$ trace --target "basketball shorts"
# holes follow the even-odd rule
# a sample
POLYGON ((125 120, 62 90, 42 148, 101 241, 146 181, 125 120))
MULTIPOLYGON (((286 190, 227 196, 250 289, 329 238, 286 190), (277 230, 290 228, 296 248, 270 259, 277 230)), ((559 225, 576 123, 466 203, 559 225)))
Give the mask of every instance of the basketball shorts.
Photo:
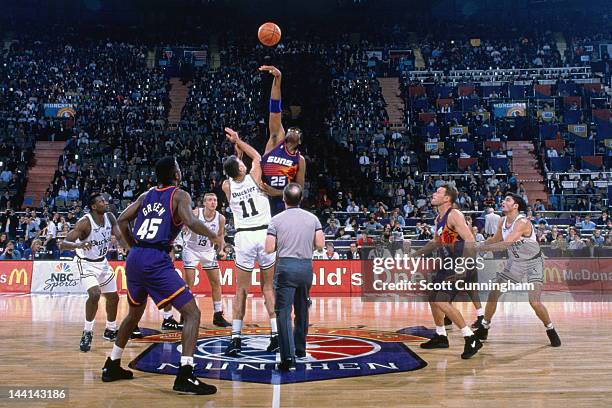
POLYGON ((516 283, 521 283, 526 277, 527 283, 543 283, 544 265, 544 260, 541 256, 534 259, 526 261, 518 261, 510 259, 507 262, 503 271, 497 274, 497 281, 500 282, 510 281, 516 283))
POLYGON ((454 284, 442 289, 432 291, 431 295, 435 297, 436 293, 445 293, 451 296, 455 296, 459 291, 455 287, 454 283, 459 277, 463 277, 466 275, 458 275, 454 270, 446 269, 440 269, 435 272, 432 278, 432 283, 437 283, 450 282, 454 284))
POLYGON ((281 197, 269 197, 269 201, 270 205, 271 215, 274 216, 282 212, 286 209, 285 204, 281 197))
POLYGON ((117 285, 114 273, 107 260, 105 259, 96 262, 92 261, 88 261, 77 257, 75 259, 80 275, 81 284, 84 289, 88 290, 95 286, 99 286, 102 293, 111 293, 117 291, 117 285))
POLYGON ((270 254, 265 252, 265 244, 267 233, 267 229, 252 231, 243 231, 237 232, 234 238, 235 248, 235 260, 236 266, 248 272, 252 272, 255 266, 257 260, 260 269, 267 269, 273 266, 276 260, 276 252, 270 254))
POLYGON ((192 299, 193 295, 182 277, 178 274, 170 257, 167 253, 160 249, 151 248, 133 247, 129 252, 126 262, 126 274, 128 301, 132 306, 139 306, 145 304, 149 295, 152 299, 160 310, 170 303, 175 309, 180 309, 192 299))
POLYGON ((219 268, 218 263, 216 257, 216 250, 199 251, 186 246, 183 251, 182 257, 185 268, 196 268, 199 262, 203 270, 208 270, 215 269, 219 268))

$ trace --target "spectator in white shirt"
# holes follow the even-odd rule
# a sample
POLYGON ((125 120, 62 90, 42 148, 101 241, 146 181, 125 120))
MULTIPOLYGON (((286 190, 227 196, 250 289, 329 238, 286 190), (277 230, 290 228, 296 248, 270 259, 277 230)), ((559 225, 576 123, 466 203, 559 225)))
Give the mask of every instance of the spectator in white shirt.
POLYGON ((329 242, 326 245, 326 250, 323 259, 332 260, 337 260, 340 258, 338 253, 336 252, 335 252, 333 243, 329 242))
POLYGON ((501 218, 498 214, 495 214, 493 208, 487 208, 487 215, 485 215, 485 227, 484 231, 487 236, 494 236, 497 231, 498 225, 501 218))
POLYGON ((313 253, 313 255, 312 259, 319 260, 324 259, 325 257, 325 253, 324 249, 320 249, 320 250, 315 249, 313 253))
POLYGON ((411 201, 409 200, 408 199, 406 203, 403 207, 404 216, 408 218, 411 217, 414 211, 414 207, 411 201))
POLYGON ((358 205, 354 202, 351 203, 350 202, 346 209, 346 212, 351 213, 358 213, 360 210, 358 205))
POLYGON ((365 151, 364 151, 362 155, 359 159, 359 164, 363 167, 369 166, 370 162, 370 160, 365 151))

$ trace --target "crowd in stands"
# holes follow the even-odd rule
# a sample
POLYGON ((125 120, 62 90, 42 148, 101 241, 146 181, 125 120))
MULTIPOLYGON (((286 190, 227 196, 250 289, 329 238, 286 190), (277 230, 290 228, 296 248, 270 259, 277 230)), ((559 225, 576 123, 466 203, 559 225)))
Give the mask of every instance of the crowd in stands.
POLYGON ((428 68, 434 70, 459 70, 501 68, 512 68, 516 69, 529 68, 558 67, 562 66, 562 60, 553 37, 550 33, 537 36, 524 36, 508 39, 491 39, 479 38, 441 41, 437 40, 426 40, 421 46, 421 52, 428 68))
MULTIPOLYGON (((256 71, 264 63, 278 64, 284 74, 283 103, 286 121, 304 127, 306 138, 300 149, 307 160, 307 190, 305 206, 319 213, 326 224, 325 232, 331 239, 351 241, 358 247, 376 235, 396 245, 404 245, 404 237, 422 241, 432 237, 430 223, 434 214, 427 197, 442 183, 454 184, 461 192, 457 204, 464 210, 482 214, 489 207, 499 211, 505 193, 512 190, 530 200, 515 174, 510 171, 513 154, 505 142, 526 129, 507 120, 494 120, 490 99, 511 99, 515 90, 508 86, 460 88, 439 82, 434 87, 413 91, 422 84, 406 75, 401 79, 401 92, 406 104, 406 128, 391 128, 381 87, 375 76, 381 72, 366 52, 374 44, 364 41, 308 42, 288 39, 273 51, 226 38, 222 39, 219 69, 198 68, 190 72, 188 97, 179 123, 171 128, 166 121, 170 107, 168 78, 162 68, 147 66, 147 48, 137 44, 83 39, 73 36, 52 40, 25 36, 12 44, 0 65, 0 115, 2 138, 0 149, 0 209, 7 211, 0 219, 5 245, 22 256, 43 251, 56 257, 61 255, 56 242, 83 212, 82 200, 95 190, 108 196, 112 210, 117 212, 154 184, 153 164, 158 157, 175 154, 185 174, 181 187, 197 198, 209 190, 218 193, 222 211, 227 211, 221 189, 223 158, 233 153, 222 132, 229 125, 260 150, 265 142, 269 77, 256 71), (14 211, 21 207, 28 169, 36 140, 67 140, 52 181, 36 210, 18 216, 14 211), (70 120, 46 117, 44 103, 73 103, 77 115, 70 120), (430 168, 431 158, 445 162, 444 168, 430 168), (347 213, 341 219, 334 216, 335 212, 347 213), (437 174, 463 172, 461 176, 437 174)), ((549 33, 489 38, 425 39, 420 48, 429 70, 463 69, 559 67, 570 61, 559 54, 553 35, 549 33)), ((581 111, 576 123, 591 112, 585 98, 576 104, 554 104, 555 117, 550 124, 566 124, 567 111, 581 111)), ((542 151, 542 170, 551 172, 550 155, 576 157, 572 142, 559 151, 533 141, 542 151)), ((601 192, 595 183, 609 180, 608 175, 578 183, 571 194, 596 195, 601 192)), ((563 204, 574 210, 601 210, 602 200, 578 200, 563 204)), ((554 97, 587 95, 579 88, 555 89, 554 97)), ((589 127, 587 137, 598 141, 595 152, 608 152, 597 139, 597 126, 589 127)), ((549 184, 553 195, 564 190, 564 179, 553 178, 549 184)), ((556 230, 543 228, 539 236, 553 243, 556 230)), ((528 202, 535 213, 546 210, 540 202, 528 202)), ((334 258, 337 248, 330 247, 325 256, 334 258)), ((477 234, 485 234, 473 217, 477 234)), ((606 240, 605 222, 599 234, 606 240)), ((602 89, 588 95, 605 96, 602 89)), ((605 160, 600 170, 610 166, 605 160)))

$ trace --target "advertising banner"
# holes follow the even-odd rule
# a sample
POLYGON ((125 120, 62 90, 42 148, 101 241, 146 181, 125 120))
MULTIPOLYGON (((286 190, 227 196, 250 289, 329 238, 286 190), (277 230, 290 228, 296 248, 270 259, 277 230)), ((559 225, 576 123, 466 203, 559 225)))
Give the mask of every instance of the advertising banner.
POLYGON ((75 108, 73 104, 58 103, 54 104, 44 104, 44 113, 46 117, 57 118, 71 118, 75 116, 76 112, 75 108))
POLYGON ((32 261, 0 261, 0 293, 29 293, 32 280, 32 261))
POLYGON ((36 261, 33 266, 31 293, 48 294, 84 294, 85 290, 81 287, 79 270, 76 263, 71 261, 36 261))
MULTIPOLYGON (((396 271, 399 273, 387 273, 379 276, 373 273, 375 261, 336 260, 314 260, 313 265, 313 280, 310 294, 314 296, 360 296, 364 293, 377 292, 379 283, 374 282, 381 279, 386 283, 393 282, 399 278, 411 280, 425 279, 429 280, 433 276, 431 270, 420 270, 416 277, 409 271, 396 271)), ((80 277, 76 263, 61 261, 0 261, 0 293, 69 294, 85 294, 80 282, 80 277)), ((612 293, 612 258, 571 258, 545 258, 543 276, 544 290, 577 293, 590 293, 595 294, 612 293)), ((235 291, 237 270, 233 261, 220 261, 220 277, 223 295, 233 295, 235 291)), ((478 281, 492 281, 505 267, 505 260, 485 260, 483 268, 478 270, 478 281)), ((111 261, 110 264, 115 274, 119 293, 126 294, 125 261, 111 261)), ((211 295, 211 289, 205 272, 198 267, 193 292, 197 294, 211 295)), ((255 269, 251 276, 251 293, 256 296, 261 294, 259 269, 255 269)), ((176 273, 182 276, 183 270, 182 261, 176 261, 175 266, 176 273)))
POLYGON ((524 117, 526 114, 526 103, 515 102, 517 103, 497 103, 493 104, 493 110, 495 118, 508 117, 524 117))

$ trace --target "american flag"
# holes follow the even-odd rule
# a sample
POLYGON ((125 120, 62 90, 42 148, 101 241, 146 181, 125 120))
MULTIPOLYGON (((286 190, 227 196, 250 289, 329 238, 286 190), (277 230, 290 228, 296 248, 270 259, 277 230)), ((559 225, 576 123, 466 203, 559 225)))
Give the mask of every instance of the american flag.
POLYGON ((193 52, 194 59, 197 61, 201 61, 206 60, 206 51, 202 50, 198 50, 193 52))

